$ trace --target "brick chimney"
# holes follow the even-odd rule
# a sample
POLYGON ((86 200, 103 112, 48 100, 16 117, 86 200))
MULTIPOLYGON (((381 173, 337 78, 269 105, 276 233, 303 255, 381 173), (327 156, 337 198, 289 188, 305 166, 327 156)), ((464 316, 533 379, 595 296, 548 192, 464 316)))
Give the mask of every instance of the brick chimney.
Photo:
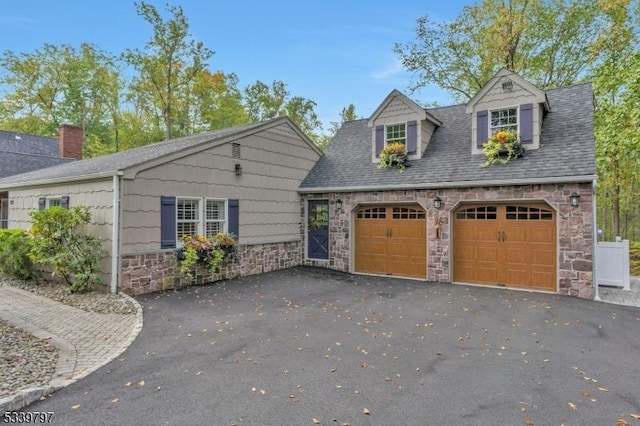
POLYGON ((59 156, 65 158, 73 158, 78 160, 82 159, 83 133, 82 128, 68 124, 62 124, 59 129, 59 156))

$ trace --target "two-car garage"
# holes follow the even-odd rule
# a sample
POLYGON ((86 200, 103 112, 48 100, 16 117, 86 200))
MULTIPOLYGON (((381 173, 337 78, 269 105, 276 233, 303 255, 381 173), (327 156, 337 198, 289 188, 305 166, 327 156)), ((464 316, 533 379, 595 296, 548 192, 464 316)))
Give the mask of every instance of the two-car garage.
MULTIPOLYGON (((557 285, 556 213, 544 203, 487 203, 461 205, 451 215, 451 265, 452 281, 488 285, 496 285, 546 291, 556 291, 557 285)), ((362 205, 355 211, 354 272, 409 277, 423 279, 427 278, 427 213, 418 205, 362 205)))

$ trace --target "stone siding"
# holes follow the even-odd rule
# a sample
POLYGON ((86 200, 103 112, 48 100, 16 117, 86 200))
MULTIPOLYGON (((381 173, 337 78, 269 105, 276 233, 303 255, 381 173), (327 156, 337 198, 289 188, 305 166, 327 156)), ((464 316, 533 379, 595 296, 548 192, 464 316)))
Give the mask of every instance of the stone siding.
POLYGON ((198 285, 217 281, 293 267, 301 264, 301 241, 239 246, 234 254, 230 254, 224 260, 218 274, 210 275, 204 265, 199 265, 194 276, 194 282, 190 282, 188 278, 181 274, 179 261, 177 259, 175 250, 166 250, 150 253, 144 253, 126 254, 121 256, 121 263, 120 290, 133 296, 153 292, 180 288, 195 284, 198 285))
MULTIPOLYGON (((593 206, 592 188, 590 183, 511 186, 428 190, 406 190, 342 193, 306 194, 302 200, 302 212, 308 199, 329 199, 329 261, 304 259, 303 264, 329 268, 352 273, 351 238, 353 213, 358 206, 369 204, 418 203, 427 213, 427 281, 451 282, 451 226, 450 221, 452 213, 461 203, 474 201, 545 202, 556 211, 558 283, 557 290, 559 294, 576 296, 589 299, 593 298, 593 206), (570 206, 570 194, 575 191, 580 195, 580 207, 570 206), (442 201, 442 207, 439 211, 432 206, 437 195, 442 201), (334 203, 339 199, 343 201, 342 209, 337 210, 334 203)), ((307 223, 303 214, 302 223, 307 223)))

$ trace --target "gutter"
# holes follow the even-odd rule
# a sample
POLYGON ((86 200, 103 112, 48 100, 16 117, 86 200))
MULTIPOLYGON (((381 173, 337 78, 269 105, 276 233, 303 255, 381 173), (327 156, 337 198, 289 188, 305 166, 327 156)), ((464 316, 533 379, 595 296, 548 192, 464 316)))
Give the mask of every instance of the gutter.
POLYGON ((431 189, 462 188, 492 186, 504 186, 519 185, 542 184, 567 183, 595 182, 596 175, 579 175, 577 176, 551 177, 522 179, 500 180, 459 181, 449 182, 424 183, 414 184, 397 184, 362 186, 345 186, 323 187, 299 188, 298 193, 350 192, 415 189, 431 189))
POLYGON ((597 273, 597 259, 598 229, 597 222, 596 195, 597 181, 595 177, 592 183, 592 187, 593 195, 592 193, 593 223, 593 240, 592 267, 594 294, 594 301, 601 301, 599 291, 599 287, 597 273))
POLYGON ((119 252, 120 204, 120 180, 123 173, 122 171, 118 171, 114 174, 112 174, 113 183, 112 184, 113 197, 112 204, 112 229, 111 266, 111 293, 115 294, 117 293, 119 277, 119 252))
POLYGON ((69 183, 100 179, 113 177, 114 175, 121 176, 123 171, 112 171, 97 173, 74 176, 57 177, 48 179, 18 182, 5 185, 0 184, 0 189, 4 190, 7 189, 13 189, 25 187, 29 187, 62 183, 69 183))

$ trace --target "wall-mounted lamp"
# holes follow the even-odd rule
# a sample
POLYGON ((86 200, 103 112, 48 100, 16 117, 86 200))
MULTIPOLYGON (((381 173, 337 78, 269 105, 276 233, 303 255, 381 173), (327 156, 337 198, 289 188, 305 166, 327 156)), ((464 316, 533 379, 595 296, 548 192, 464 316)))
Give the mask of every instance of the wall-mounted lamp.
POLYGON ((436 209, 440 209, 442 206, 442 200, 441 200, 438 195, 434 200, 433 203, 434 208, 436 209))
POLYGON ((337 210, 341 210, 343 206, 343 203, 341 199, 339 199, 335 202, 335 206, 337 210))
POLYGON ((578 207, 580 203, 580 196, 575 192, 573 192, 570 196, 570 203, 572 207, 578 207))
POLYGON ((241 165, 236 163, 235 166, 235 175, 237 176, 241 176, 243 172, 242 167, 241 165))

